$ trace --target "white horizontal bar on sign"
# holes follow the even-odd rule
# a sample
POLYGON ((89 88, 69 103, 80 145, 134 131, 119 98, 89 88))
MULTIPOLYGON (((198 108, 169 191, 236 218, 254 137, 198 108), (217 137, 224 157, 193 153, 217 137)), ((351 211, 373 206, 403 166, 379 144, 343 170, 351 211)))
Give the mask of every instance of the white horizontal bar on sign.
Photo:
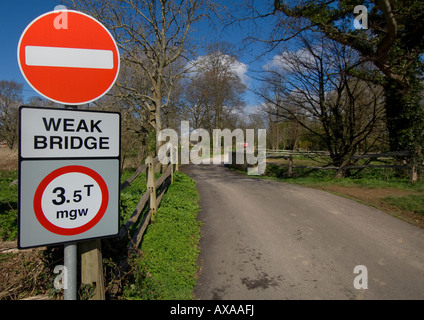
POLYGON ((113 52, 109 50, 88 49, 55 47, 33 46, 25 46, 25 61, 28 66, 64 67, 77 68, 111 69, 113 68, 113 52))

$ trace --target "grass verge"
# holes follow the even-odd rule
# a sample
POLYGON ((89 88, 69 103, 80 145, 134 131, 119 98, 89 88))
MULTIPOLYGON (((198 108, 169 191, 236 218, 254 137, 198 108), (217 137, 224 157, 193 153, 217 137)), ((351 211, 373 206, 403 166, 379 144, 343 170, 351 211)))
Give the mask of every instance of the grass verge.
POLYGON ((142 254, 133 257, 132 264, 136 269, 133 273, 133 281, 123 289, 125 299, 186 300, 193 299, 193 290, 196 283, 196 274, 198 269, 197 260, 200 251, 198 246, 200 237, 200 223, 197 219, 197 215, 200 209, 199 204, 199 196, 194 181, 182 173, 176 172, 174 176, 174 182, 169 188, 163 199, 153 222, 147 229, 141 245, 142 254))
POLYGON ((0 173, 0 240, 3 239, 3 241, 12 241, 16 239, 17 235, 17 208, 18 188, 17 183, 13 182, 17 179, 17 170, 9 171, 3 171, 3 169, 0 173))

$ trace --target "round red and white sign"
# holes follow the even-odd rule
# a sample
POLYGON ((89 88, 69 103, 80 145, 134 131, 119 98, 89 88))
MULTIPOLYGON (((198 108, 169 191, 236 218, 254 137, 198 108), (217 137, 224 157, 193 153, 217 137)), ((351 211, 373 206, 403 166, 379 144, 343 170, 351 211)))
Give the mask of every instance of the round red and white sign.
POLYGON ((18 46, 18 63, 24 77, 34 90, 43 96, 55 102, 67 105, 78 105, 88 103, 98 99, 111 89, 117 78, 119 71, 120 61, 118 48, 115 41, 110 33, 102 24, 92 17, 81 12, 70 10, 49 12, 38 17, 29 24, 21 36, 18 46))
POLYGON ((94 227, 102 218, 106 211, 109 200, 109 195, 107 185, 101 176, 93 170, 83 166, 71 165, 56 169, 45 177, 38 186, 34 195, 33 206, 36 218, 44 228, 56 234, 63 235, 76 235, 87 231, 94 227))

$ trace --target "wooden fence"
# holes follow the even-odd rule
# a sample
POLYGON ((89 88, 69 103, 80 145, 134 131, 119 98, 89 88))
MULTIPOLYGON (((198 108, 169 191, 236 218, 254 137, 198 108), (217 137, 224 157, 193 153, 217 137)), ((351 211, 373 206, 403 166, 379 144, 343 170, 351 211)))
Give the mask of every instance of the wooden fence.
MULTIPOLYGON (((288 160, 288 164, 283 166, 288 166, 288 175, 291 176, 294 168, 317 170, 346 170, 372 168, 394 168, 410 170, 410 178, 413 183, 416 179, 416 167, 408 163, 404 160, 402 164, 370 164, 370 162, 378 159, 383 162, 389 160, 391 160, 395 157, 410 157, 410 151, 402 151, 368 154, 360 154, 354 155, 349 159, 352 160, 369 159, 368 163, 360 165, 348 165, 341 167, 328 165, 322 166, 298 165, 294 165, 294 156, 303 156, 310 159, 318 157, 329 157, 329 153, 324 151, 312 152, 304 152, 298 151, 294 152, 283 150, 266 150, 267 159, 285 159, 288 160)), ((267 163, 271 163, 267 160, 267 163)))
MULTIPOLYGON (((302 151, 274 150, 266 149, 266 154, 267 164, 272 164, 284 167, 288 167, 288 176, 293 176, 293 169, 327 170, 335 170, 341 173, 345 170, 351 170, 355 169, 360 170, 368 168, 395 168, 409 170, 411 183, 417 181, 417 170, 416 165, 411 164, 408 160, 410 153, 409 151, 403 151, 379 153, 367 154, 358 154, 354 155, 349 159, 352 161, 363 159, 368 159, 362 164, 351 164, 344 166, 334 166, 330 165, 329 152, 323 151, 302 151), (322 163, 322 165, 296 165, 296 161, 298 156, 322 163), (273 163, 271 159, 283 159, 288 160, 288 164, 273 163), (393 163, 394 157, 399 158, 404 158, 403 162, 393 163), (378 161, 384 164, 369 164, 374 161, 378 161)), ((246 160, 241 164, 236 164, 236 152, 232 152, 232 162, 230 166, 240 170, 247 170, 248 165, 246 160)))
POLYGON ((165 165, 158 157, 154 158, 150 156, 146 159, 144 164, 137 168, 134 174, 124 182, 122 183, 120 188, 121 192, 130 185, 141 173, 146 173, 147 191, 141 195, 140 199, 135 209, 130 217, 121 228, 119 234, 120 239, 123 239, 127 234, 130 238, 128 245, 128 249, 134 249, 138 247, 145 231, 150 222, 156 213, 160 203, 168 187, 173 182, 174 172, 179 168, 175 164, 176 154, 177 150, 174 148, 168 150, 166 157, 169 159, 165 165), (142 219, 142 220, 134 232, 130 232, 132 227, 137 224, 144 209, 148 205, 149 209, 142 219), (156 172, 162 172, 162 175, 156 180, 155 175, 156 172))

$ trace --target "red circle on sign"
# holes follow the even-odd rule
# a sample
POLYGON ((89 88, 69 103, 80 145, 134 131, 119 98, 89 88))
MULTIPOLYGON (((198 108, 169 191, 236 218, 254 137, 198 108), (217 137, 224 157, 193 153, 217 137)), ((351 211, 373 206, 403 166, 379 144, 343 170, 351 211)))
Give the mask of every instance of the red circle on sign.
POLYGON ((101 97, 112 87, 118 75, 120 66, 119 53, 116 43, 109 31, 99 22, 92 17, 78 11, 66 10, 49 12, 40 16, 31 22, 23 32, 18 45, 18 63, 24 77, 34 90, 43 96, 58 103, 69 105, 76 105, 88 103, 101 97))
POLYGON ((83 166, 71 165, 72 166, 67 166, 56 169, 45 177, 38 186, 34 196, 33 205, 36 217, 41 224, 48 230, 56 234, 68 236, 80 234, 87 231, 96 225, 101 219, 105 213, 109 202, 109 195, 107 186, 104 180, 98 173, 91 169, 83 166), (73 228, 65 228, 59 227, 51 223, 46 217, 42 208, 42 196, 47 186, 56 178, 67 173, 74 173, 74 172, 88 175, 96 181, 100 187, 102 195, 102 199, 100 207, 96 215, 87 223, 81 226, 73 228))

